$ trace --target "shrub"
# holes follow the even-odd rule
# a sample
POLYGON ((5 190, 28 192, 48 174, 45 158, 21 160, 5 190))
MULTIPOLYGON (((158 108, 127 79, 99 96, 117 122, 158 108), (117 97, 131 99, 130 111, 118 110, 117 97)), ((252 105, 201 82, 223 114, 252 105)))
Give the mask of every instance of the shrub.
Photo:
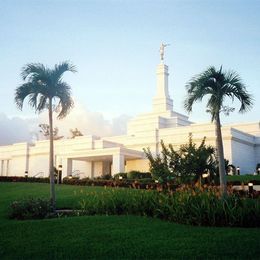
POLYGON ((137 190, 125 189, 127 190, 117 189, 106 189, 101 195, 98 193, 92 192, 91 195, 87 196, 86 199, 82 199, 79 203, 81 210, 83 210, 82 214, 87 215, 103 214, 110 215, 119 214, 117 215, 126 214, 132 214, 150 216, 154 216, 156 209, 155 207, 157 203, 153 203, 157 198, 152 191, 137 190))
POLYGON ((49 178, 30 177, 14 176, 0 176, 0 182, 31 182, 48 183, 50 182, 49 178))
POLYGON ((123 178, 121 179, 126 179, 127 177, 127 173, 123 172, 122 173, 118 173, 113 176, 114 179, 118 180, 120 176, 121 177, 123 178))
POLYGON ((112 178, 111 174, 106 174, 100 177, 103 179, 108 180, 112 179, 112 178))
POLYGON ((127 173, 127 179, 138 179, 151 178, 151 173, 147 172, 133 171, 131 171, 127 173))
POLYGON ((201 178, 202 174, 206 172, 210 174, 210 179, 213 180, 216 172, 215 150, 212 146, 208 146, 205 144, 206 138, 204 137, 200 145, 198 147, 194 142, 193 144, 192 135, 190 134, 188 143, 180 146, 180 148, 176 151, 170 143, 167 147, 161 139, 161 153, 154 156, 149 148, 143 150, 150 164, 150 169, 153 178, 160 181, 165 182, 172 178, 179 179, 184 183, 196 182, 201 178))
POLYGON ((132 214, 155 217, 179 223, 193 225, 216 226, 223 226, 256 227, 260 226, 260 199, 241 198, 235 194, 231 194, 223 199, 220 196, 219 191, 215 188, 207 188, 207 190, 203 190, 196 188, 184 188, 171 193, 158 192, 150 190, 138 190, 106 189, 102 194, 98 193, 93 193, 80 201, 80 206, 82 213, 87 215, 102 214, 110 215, 115 214, 132 214))
POLYGON ((26 199, 19 201, 14 201, 10 206, 10 212, 9 217, 12 219, 24 220, 27 219, 42 219, 48 217, 52 211, 51 204, 49 200, 39 198, 35 199, 33 198, 29 198, 31 199, 26 199))

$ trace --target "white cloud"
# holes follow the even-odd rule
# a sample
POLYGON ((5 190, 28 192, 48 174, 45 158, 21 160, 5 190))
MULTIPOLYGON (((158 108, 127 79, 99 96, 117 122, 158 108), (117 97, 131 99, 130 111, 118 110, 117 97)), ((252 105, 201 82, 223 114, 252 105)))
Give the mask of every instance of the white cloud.
MULTIPOLYGON (((59 135, 66 136, 64 137, 69 137, 70 133, 70 129, 78 128, 85 136, 90 134, 100 136, 107 136, 125 134, 126 132, 126 124, 130 117, 126 115, 121 115, 110 120, 106 119, 102 113, 89 111, 85 107, 78 103, 75 103, 75 105, 71 112, 64 119, 60 120, 57 119, 55 113, 53 118, 54 122, 54 127, 58 127, 59 131, 59 135)), ((39 123, 48 123, 48 116, 47 112, 45 112, 39 115, 39 123)))
MULTIPOLYGON (((67 117, 61 120, 56 119, 56 114, 54 114, 54 126, 59 128, 59 135, 66 137, 64 138, 70 137, 70 129, 78 128, 85 136, 90 134, 99 136, 103 136, 120 135, 126 133, 126 129, 127 121, 131 118, 126 115, 121 115, 110 120, 105 118, 102 113, 89 111, 85 107, 80 104, 76 103, 74 107, 67 117)), ((17 142, 24 142, 43 138, 39 132, 40 129, 38 125, 42 123, 48 124, 48 114, 46 110, 36 118, 29 118, 23 119, 19 117, 8 118, 5 114, 0 114, 0 145, 11 144, 17 142)))
POLYGON ((14 143, 19 142, 30 141, 31 139, 30 131, 30 127, 27 120, 19 118, 19 117, 8 118, 5 114, 1 113, 0 116, 0 145, 5 145, 14 143))

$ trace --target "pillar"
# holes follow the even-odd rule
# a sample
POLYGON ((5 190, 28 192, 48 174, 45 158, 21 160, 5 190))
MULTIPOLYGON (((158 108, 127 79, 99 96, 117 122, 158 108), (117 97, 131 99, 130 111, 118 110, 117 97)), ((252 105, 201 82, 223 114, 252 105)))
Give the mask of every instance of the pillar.
POLYGON ((9 174, 9 160, 7 160, 6 163, 6 176, 10 175, 9 174))
POLYGON ((4 160, 1 160, 1 176, 4 176, 4 160))
POLYGON ((120 172, 124 172, 125 170, 125 160, 124 155, 120 154, 115 154, 113 155, 112 170, 112 175, 116 174, 120 172))
POLYGON ((84 176, 92 179, 94 178, 94 162, 92 161, 86 161, 86 168, 85 173, 86 171, 86 176, 84 176))
POLYGON ((103 176, 106 175, 111 175, 111 161, 103 161, 103 173, 102 171, 103 176))
POLYGON ((68 158, 63 158, 62 161, 62 173, 63 177, 64 177, 68 176, 72 174, 72 159, 68 158))

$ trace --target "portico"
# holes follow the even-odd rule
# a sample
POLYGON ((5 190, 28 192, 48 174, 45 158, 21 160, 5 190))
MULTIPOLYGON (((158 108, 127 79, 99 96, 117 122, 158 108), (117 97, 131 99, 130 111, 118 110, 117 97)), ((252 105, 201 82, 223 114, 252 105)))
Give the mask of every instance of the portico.
POLYGON ((84 151, 84 155, 82 152, 74 152, 60 153, 57 158, 57 162, 62 165, 63 177, 73 175, 73 172, 78 171, 83 175, 90 178, 107 175, 113 175, 120 172, 125 172, 126 161, 140 159, 144 158, 143 152, 138 151, 121 147, 116 147, 112 148, 108 148, 93 150, 84 151))

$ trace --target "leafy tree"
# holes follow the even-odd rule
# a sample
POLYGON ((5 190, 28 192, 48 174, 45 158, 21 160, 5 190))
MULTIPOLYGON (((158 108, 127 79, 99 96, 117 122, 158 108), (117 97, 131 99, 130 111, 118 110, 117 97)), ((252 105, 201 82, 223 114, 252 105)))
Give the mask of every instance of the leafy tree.
MULTIPOLYGON (((46 139, 50 139, 50 126, 47 124, 39 124, 40 129, 41 127, 40 133, 44 134, 43 135, 46 139)), ((63 138, 65 136, 59 136, 58 131, 59 133, 59 131, 58 127, 54 127, 53 130, 53 139, 55 140, 59 140, 63 138)))
POLYGON ((71 138, 73 139, 78 136, 83 136, 83 135, 80 130, 79 131, 76 127, 75 129, 70 129, 71 134, 71 138))
MULTIPOLYGON (((169 166, 168 158, 167 157, 165 153, 159 154, 158 154, 154 156, 153 155, 150 149, 150 148, 145 149, 145 148, 143 149, 150 164, 150 171, 152 175, 152 178, 161 182, 164 182, 172 176, 169 166)), ((163 145, 163 142, 160 143, 163 145)))
POLYGON ((56 65, 51 69, 39 63, 31 63, 26 65, 22 68, 21 77, 25 82, 15 89, 15 102, 18 108, 22 110, 24 101, 28 97, 28 104, 39 113, 48 108, 49 120, 50 143, 49 164, 50 186, 50 194, 52 206, 55 212, 56 204, 54 180, 54 164, 53 159, 54 155, 53 140, 53 111, 58 111, 58 119, 64 118, 69 112, 73 106, 73 101, 71 97, 71 88, 62 78, 63 74, 68 71, 72 72, 76 72, 75 66, 74 66, 68 62, 63 62, 56 65))
POLYGON ((192 135, 190 134, 188 143, 180 146, 179 150, 174 150, 172 143, 167 146, 161 140, 161 153, 155 156, 154 157, 149 148, 143 149, 150 163, 150 170, 152 174, 153 178, 158 179, 165 181, 173 177, 180 179, 183 182, 188 182, 191 180, 196 181, 200 178, 203 173, 209 172, 213 178, 215 171, 215 152, 214 148, 210 146, 206 146, 204 137, 200 145, 198 146, 192 142, 192 135))
POLYGON ((194 181, 196 181, 201 177, 203 173, 209 173, 213 179, 216 167, 215 162, 215 149, 211 146, 206 146, 205 142, 206 138, 207 137, 204 137, 201 143, 197 148, 197 146, 192 140, 192 135, 190 135, 189 138, 189 143, 187 144, 181 145, 180 150, 179 148, 180 159, 181 157, 179 168, 180 173, 184 176, 186 175, 189 176, 194 176, 194 181))
POLYGON ((226 180, 225 171, 224 154, 220 118, 220 113, 223 112, 227 115, 235 109, 224 106, 224 100, 227 98, 231 98, 232 102, 235 98, 240 101, 240 107, 239 112, 245 112, 252 107, 252 97, 247 91, 245 86, 242 82, 239 76, 236 72, 231 71, 227 72, 222 72, 222 65, 219 70, 212 66, 200 74, 194 77, 188 82, 186 86, 187 90, 187 97, 184 103, 185 108, 189 112, 191 112, 194 104, 198 101, 202 101, 203 97, 208 97, 207 108, 207 112, 210 112, 212 123, 214 120, 216 131, 216 135, 217 159, 219 171, 220 181, 220 186, 222 194, 225 195, 226 193, 226 180))

